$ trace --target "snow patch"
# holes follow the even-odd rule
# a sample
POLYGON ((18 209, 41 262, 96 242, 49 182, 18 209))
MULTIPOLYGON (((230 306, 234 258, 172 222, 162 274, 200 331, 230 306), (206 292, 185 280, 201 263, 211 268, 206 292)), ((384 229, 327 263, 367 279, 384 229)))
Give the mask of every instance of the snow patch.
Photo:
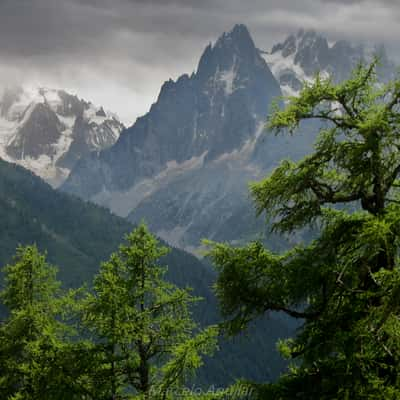
POLYGON ((295 77, 301 82, 311 82, 313 81, 312 77, 306 75, 303 69, 299 65, 295 64, 295 53, 285 57, 279 52, 272 54, 262 54, 264 58, 271 70, 276 79, 280 82, 283 75, 289 73, 294 73, 295 77))
POLYGON ((43 97, 44 103, 50 106, 51 109, 56 112, 57 108, 62 104, 62 101, 59 95, 59 94, 58 90, 45 88, 41 88, 40 87, 39 92, 43 97))
POLYGON ((73 116, 67 117, 57 114, 57 115, 59 119, 67 128, 72 129, 73 129, 76 120, 76 116, 73 116))
POLYGON ((284 97, 295 97, 299 95, 299 91, 297 91, 292 87, 289 85, 281 85, 281 90, 284 97))
MULTIPOLYGON (((306 74, 302 67, 294 62, 299 48, 299 41, 304 37, 304 32, 300 32, 295 39, 294 47, 293 51, 284 53, 284 47, 278 51, 274 51, 273 53, 261 52, 262 56, 267 63, 272 73, 279 83, 280 83, 282 92, 284 96, 298 96, 300 89, 299 85, 291 85, 290 80, 296 81, 303 85, 304 83, 311 84, 314 82, 314 75, 310 75, 306 74)), ((311 47, 316 40, 314 35, 310 35, 305 39, 303 39, 302 47, 311 47)), ((319 72, 322 79, 327 79, 331 76, 328 71, 323 70, 319 72)))
POLYGON ((222 72, 220 76, 220 81, 224 83, 225 91, 225 95, 229 96, 233 93, 234 89, 234 84, 236 76, 235 67, 235 63, 230 70, 222 72))
POLYGON ((184 241, 183 239, 189 227, 185 227, 181 226, 177 225, 179 226, 175 226, 172 230, 164 230, 164 229, 157 231, 157 236, 159 237, 169 244, 170 246, 178 248, 183 248, 184 246, 184 241))
POLYGON ((245 141, 242 147, 238 149, 233 150, 232 152, 222 154, 213 162, 218 163, 229 161, 241 161, 246 162, 253 152, 257 142, 260 137, 264 132, 265 126, 265 122, 259 122, 254 136, 245 141))

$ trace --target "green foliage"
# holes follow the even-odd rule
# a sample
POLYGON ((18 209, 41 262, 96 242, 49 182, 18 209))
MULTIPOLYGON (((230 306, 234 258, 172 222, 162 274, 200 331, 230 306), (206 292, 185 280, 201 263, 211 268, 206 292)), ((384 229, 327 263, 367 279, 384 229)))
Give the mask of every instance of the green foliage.
POLYGON ((47 184, 33 174, 16 165, 10 164, 0 159, 0 219, 2 223, 0 231, 0 266, 8 263, 15 252, 17 245, 28 245, 35 243, 40 251, 46 251, 50 262, 60 266, 59 277, 65 287, 78 287, 84 282, 90 282, 97 271, 100 261, 107 259, 110 253, 115 250, 125 234, 132 230, 132 225, 122 219, 112 215, 108 210, 54 190, 47 184))
MULTIPOLYGON (((35 243, 41 252, 46 251, 48 261, 59 267, 58 277, 64 288, 78 287, 86 282, 89 288, 101 262, 108 259, 109 255, 117 249, 124 236, 134 228, 129 222, 112 214, 105 209, 55 190, 33 174, 19 166, 0 160, 0 219, 2 223, 0 231, 0 287, 3 282, 3 266, 10 262, 17 246, 35 243)), ((261 321, 251 329, 251 335, 236 338, 234 342, 226 340, 220 340, 220 351, 213 357, 206 357, 204 366, 199 369, 194 380, 196 385, 205 386, 212 384, 224 386, 234 381, 237 376, 261 380, 267 375, 269 379, 274 380, 285 367, 285 362, 274 349, 275 338, 291 335, 285 321, 274 319, 272 324, 267 320, 261 321), (265 371, 265 359, 271 360, 271 368, 265 371)), ((193 296, 201 297, 205 300, 192 304, 194 319, 203 327, 217 323, 220 319, 217 302, 211 288, 215 280, 215 272, 192 255, 173 248, 159 262, 169 266, 164 278, 182 288, 190 285, 193 289, 193 296)), ((68 356, 69 362, 65 367, 69 376, 74 376, 76 369, 85 370, 86 359, 95 356, 90 348, 80 348, 86 357, 68 356)), ((4 315, 4 307, 0 303, 0 320, 4 315)))
POLYGON ((292 234, 296 230, 315 225, 321 234, 309 244, 298 246, 283 254, 275 254, 267 250, 259 243, 253 243, 243 248, 235 248, 222 244, 211 243, 210 255, 217 267, 219 274, 216 290, 226 319, 226 326, 231 334, 239 332, 257 317, 271 311, 281 311, 303 322, 296 337, 279 345, 284 354, 293 360, 292 369, 275 384, 254 385, 253 397, 258 399, 395 399, 400 397, 400 382, 398 375, 400 364, 400 283, 399 279, 400 211, 397 177, 400 171, 400 80, 384 85, 376 82, 376 61, 368 67, 359 66, 349 80, 337 85, 318 76, 315 83, 306 85, 298 98, 291 98, 285 110, 276 109, 269 121, 269 128, 277 131, 288 130, 294 134, 303 120, 318 120, 322 123, 313 153, 298 162, 284 161, 263 181, 250 185, 260 215, 265 212, 276 232, 292 234))
POLYGON ((19 247, 13 264, 5 267, 5 284, 0 296, 9 313, 0 326, 0 397, 6 399, 134 399, 170 399, 176 391, 182 389, 188 378, 203 364, 202 355, 210 354, 215 350, 218 333, 216 326, 201 331, 192 318, 189 307, 200 299, 191 296, 189 289, 181 289, 163 279, 167 269, 159 266, 156 262, 168 252, 148 231, 142 224, 126 237, 127 242, 102 265, 100 272, 95 278, 93 293, 87 293, 83 290, 75 290, 64 294, 60 289, 60 284, 56 279, 56 268, 48 264, 35 246, 19 247))
POLYGON ((66 297, 61 296, 59 285, 55 278, 56 269, 47 263, 45 257, 39 253, 36 247, 30 246, 26 248, 18 247, 14 264, 5 267, 5 288, 0 292, 1 300, 7 307, 10 313, 0 326, 0 397, 6 399, 74 399, 74 388, 66 384, 68 377, 63 368, 65 361, 64 354, 70 351, 71 347, 66 339, 73 333, 72 329, 62 322, 60 318, 65 314, 69 301, 66 297))
POLYGON ((93 294, 88 295, 84 307, 83 321, 97 342, 96 353, 100 370, 94 369, 93 373, 97 378, 94 399, 107 399, 117 395, 124 399, 128 393, 135 393, 146 398, 164 398, 171 389, 184 384, 188 374, 202 365, 201 354, 208 354, 215 346, 217 331, 213 327, 194 336, 196 325, 191 317, 189 306, 198 299, 191 296, 189 289, 181 289, 164 280, 165 270, 156 263, 169 250, 160 245, 143 224, 126 237, 127 245, 121 245, 119 251, 111 256, 110 260, 102 265, 99 275, 95 277, 93 294))

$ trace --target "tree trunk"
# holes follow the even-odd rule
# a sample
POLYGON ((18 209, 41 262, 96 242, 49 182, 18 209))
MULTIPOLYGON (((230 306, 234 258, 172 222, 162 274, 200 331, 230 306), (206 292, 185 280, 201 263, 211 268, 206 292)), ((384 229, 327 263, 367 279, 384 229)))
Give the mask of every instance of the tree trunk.
POLYGON ((139 389, 142 394, 143 392, 145 399, 149 398, 149 391, 150 387, 149 378, 149 367, 148 360, 147 360, 145 347, 142 342, 139 345, 139 351, 140 361, 139 370, 140 384, 139 389))

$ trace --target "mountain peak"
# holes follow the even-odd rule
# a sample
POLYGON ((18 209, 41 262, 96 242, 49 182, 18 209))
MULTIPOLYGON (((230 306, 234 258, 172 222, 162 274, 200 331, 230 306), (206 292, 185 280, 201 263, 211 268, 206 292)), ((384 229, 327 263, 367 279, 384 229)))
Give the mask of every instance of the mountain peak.
POLYGON ((252 64, 263 65, 264 61, 260 55, 259 51, 256 47, 248 29, 244 24, 237 24, 229 31, 222 34, 215 43, 214 45, 210 44, 207 46, 200 60, 197 73, 198 77, 201 81, 206 80, 213 76, 220 71, 226 71, 232 69, 233 65, 244 64, 252 64))
POLYGON ((124 127, 114 115, 83 100, 62 90, 43 87, 16 87, 6 89, 0 99, 0 157, 6 161, 17 163, 32 171, 43 178, 52 185, 57 186, 64 180, 78 159, 91 151, 97 151, 108 147, 114 144, 124 127))
POLYGON ((379 55, 382 63, 379 72, 380 76, 388 78, 393 76, 394 67, 386 55, 384 48, 374 45, 367 46, 363 44, 356 45, 350 41, 344 40, 329 43, 326 37, 312 29, 301 29, 296 32, 286 37, 284 41, 277 44, 272 48, 271 52, 263 52, 264 57, 272 71, 275 77, 279 82, 285 95, 295 95, 300 91, 303 86, 304 81, 311 82, 318 71, 324 76, 331 76, 337 83, 349 77, 350 73, 360 61, 369 62, 374 55, 379 55))
POLYGON ((255 47, 253 40, 248 29, 245 25, 241 24, 237 24, 229 31, 222 34, 216 42, 214 48, 227 48, 238 52, 242 52, 248 49, 253 50, 255 47))
MULTIPOLYGON (((157 100, 151 107, 149 112, 137 120, 135 124, 124 132, 114 146, 107 150, 80 160, 63 186, 63 190, 78 194, 88 199, 96 197, 96 201, 104 203, 110 200, 115 206, 114 211, 126 215, 129 210, 125 207, 133 207, 143 200, 143 193, 141 182, 161 176, 168 171, 167 175, 171 177, 176 166, 184 169, 210 165, 222 157, 255 142, 259 127, 263 122, 273 99, 281 95, 280 87, 254 43, 247 28, 243 25, 235 25, 231 31, 223 33, 214 44, 210 44, 205 48, 195 75, 184 74, 176 81, 170 80, 164 83, 157 100), (121 207, 112 200, 114 192, 128 193, 135 197, 134 204, 128 199, 121 207)), ((246 149, 244 157, 250 156, 246 149)))
POLYGON ((225 41, 223 40, 229 39, 237 41, 244 40, 252 40, 251 37, 250 33, 247 27, 243 24, 236 24, 230 31, 226 32, 224 32, 218 40, 217 43, 220 41, 225 41))
POLYGON ((270 54, 274 54, 280 52, 285 58, 300 52, 311 49, 318 53, 327 51, 329 47, 327 39, 312 29, 305 29, 301 28, 303 29, 299 29, 297 33, 289 35, 284 41, 273 46, 270 54))
POLYGON ((248 29, 246 25, 242 24, 236 24, 230 32, 230 34, 235 35, 239 35, 243 34, 249 36, 250 36, 249 30, 248 29))

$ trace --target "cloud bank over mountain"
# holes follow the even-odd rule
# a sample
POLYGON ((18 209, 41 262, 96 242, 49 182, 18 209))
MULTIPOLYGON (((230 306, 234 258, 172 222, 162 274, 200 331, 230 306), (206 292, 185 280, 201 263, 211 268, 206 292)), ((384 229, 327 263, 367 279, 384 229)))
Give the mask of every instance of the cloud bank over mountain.
POLYGON ((61 87, 78 92, 111 109, 118 110, 127 123, 132 122, 135 117, 144 113, 155 99, 161 83, 171 77, 175 78, 183 71, 194 70, 203 45, 237 22, 246 23, 259 45, 267 49, 290 31, 295 31, 300 27, 313 28, 335 39, 365 40, 384 43, 395 57, 400 57, 397 41, 399 34, 400 4, 393 0, 356 0, 352 1, 334 0, 303 0, 295 2, 291 0, 201 0, 65 0, 61 3, 50 0, 3 0, 0 4, 0 89, 11 82, 32 81, 36 83, 61 87))

